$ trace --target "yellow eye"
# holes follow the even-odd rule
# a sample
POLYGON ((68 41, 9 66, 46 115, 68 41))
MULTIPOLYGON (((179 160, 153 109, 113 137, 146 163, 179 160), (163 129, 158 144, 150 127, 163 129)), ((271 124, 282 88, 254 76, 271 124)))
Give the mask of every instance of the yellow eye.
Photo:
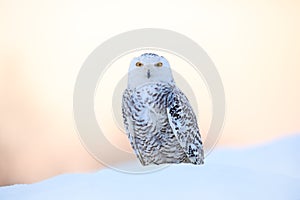
POLYGON ((136 66, 139 67, 143 66, 143 63, 139 62, 138 63, 137 61, 136 66))
POLYGON ((163 65, 163 63, 161 62, 159 62, 155 64, 155 66, 160 67, 164 66, 163 65))

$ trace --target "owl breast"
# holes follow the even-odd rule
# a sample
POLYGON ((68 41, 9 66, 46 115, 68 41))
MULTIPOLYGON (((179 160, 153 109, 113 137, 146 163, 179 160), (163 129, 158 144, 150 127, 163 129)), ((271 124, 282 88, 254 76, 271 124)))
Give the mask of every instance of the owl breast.
POLYGON ((131 101, 133 105, 132 114, 133 122, 134 136, 131 140, 131 144, 136 144, 132 147, 138 148, 134 150, 139 152, 143 161, 140 161, 145 165, 151 164, 174 163, 188 162, 187 157, 175 136, 169 123, 167 112, 167 96, 172 90, 172 84, 156 83, 150 83, 137 88, 133 92, 131 96, 131 101))

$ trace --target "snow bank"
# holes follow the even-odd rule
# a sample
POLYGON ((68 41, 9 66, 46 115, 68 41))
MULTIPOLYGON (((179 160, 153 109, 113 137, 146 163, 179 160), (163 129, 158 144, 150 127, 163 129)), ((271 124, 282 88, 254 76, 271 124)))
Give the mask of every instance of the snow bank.
POLYGON ((127 199, 206 199, 212 200, 227 199, 254 199, 291 200, 300 199, 300 136, 292 136, 294 137, 285 138, 267 145, 244 149, 229 149, 217 150, 208 156, 204 166, 196 166, 185 164, 177 165, 173 165, 162 170, 154 173, 139 175, 127 174, 108 169, 102 170, 96 173, 84 174, 73 174, 61 175, 35 184, 27 185, 18 185, 3 187, 0 188, 0 200, 45 200, 43 199, 64 200, 68 199, 72 200, 127 199))

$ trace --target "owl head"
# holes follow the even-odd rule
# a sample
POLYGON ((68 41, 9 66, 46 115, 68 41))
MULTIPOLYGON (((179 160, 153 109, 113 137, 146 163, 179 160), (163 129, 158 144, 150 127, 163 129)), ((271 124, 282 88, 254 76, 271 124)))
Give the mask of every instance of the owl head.
POLYGON ((169 63, 164 57, 153 53, 145 53, 140 56, 133 59, 130 64, 128 75, 128 88, 133 89, 144 84, 150 83, 153 82, 161 82, 170 83, 174 81, 169 63))

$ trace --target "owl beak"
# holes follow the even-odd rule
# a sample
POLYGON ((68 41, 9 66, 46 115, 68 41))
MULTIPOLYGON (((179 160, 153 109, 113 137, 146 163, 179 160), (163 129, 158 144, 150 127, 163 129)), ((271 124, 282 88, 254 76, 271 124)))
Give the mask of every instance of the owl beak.
POLYGON ((150 73, 150 69, 148 69, 147 72, 147 78, 149 79, 151 75, 150 73))

